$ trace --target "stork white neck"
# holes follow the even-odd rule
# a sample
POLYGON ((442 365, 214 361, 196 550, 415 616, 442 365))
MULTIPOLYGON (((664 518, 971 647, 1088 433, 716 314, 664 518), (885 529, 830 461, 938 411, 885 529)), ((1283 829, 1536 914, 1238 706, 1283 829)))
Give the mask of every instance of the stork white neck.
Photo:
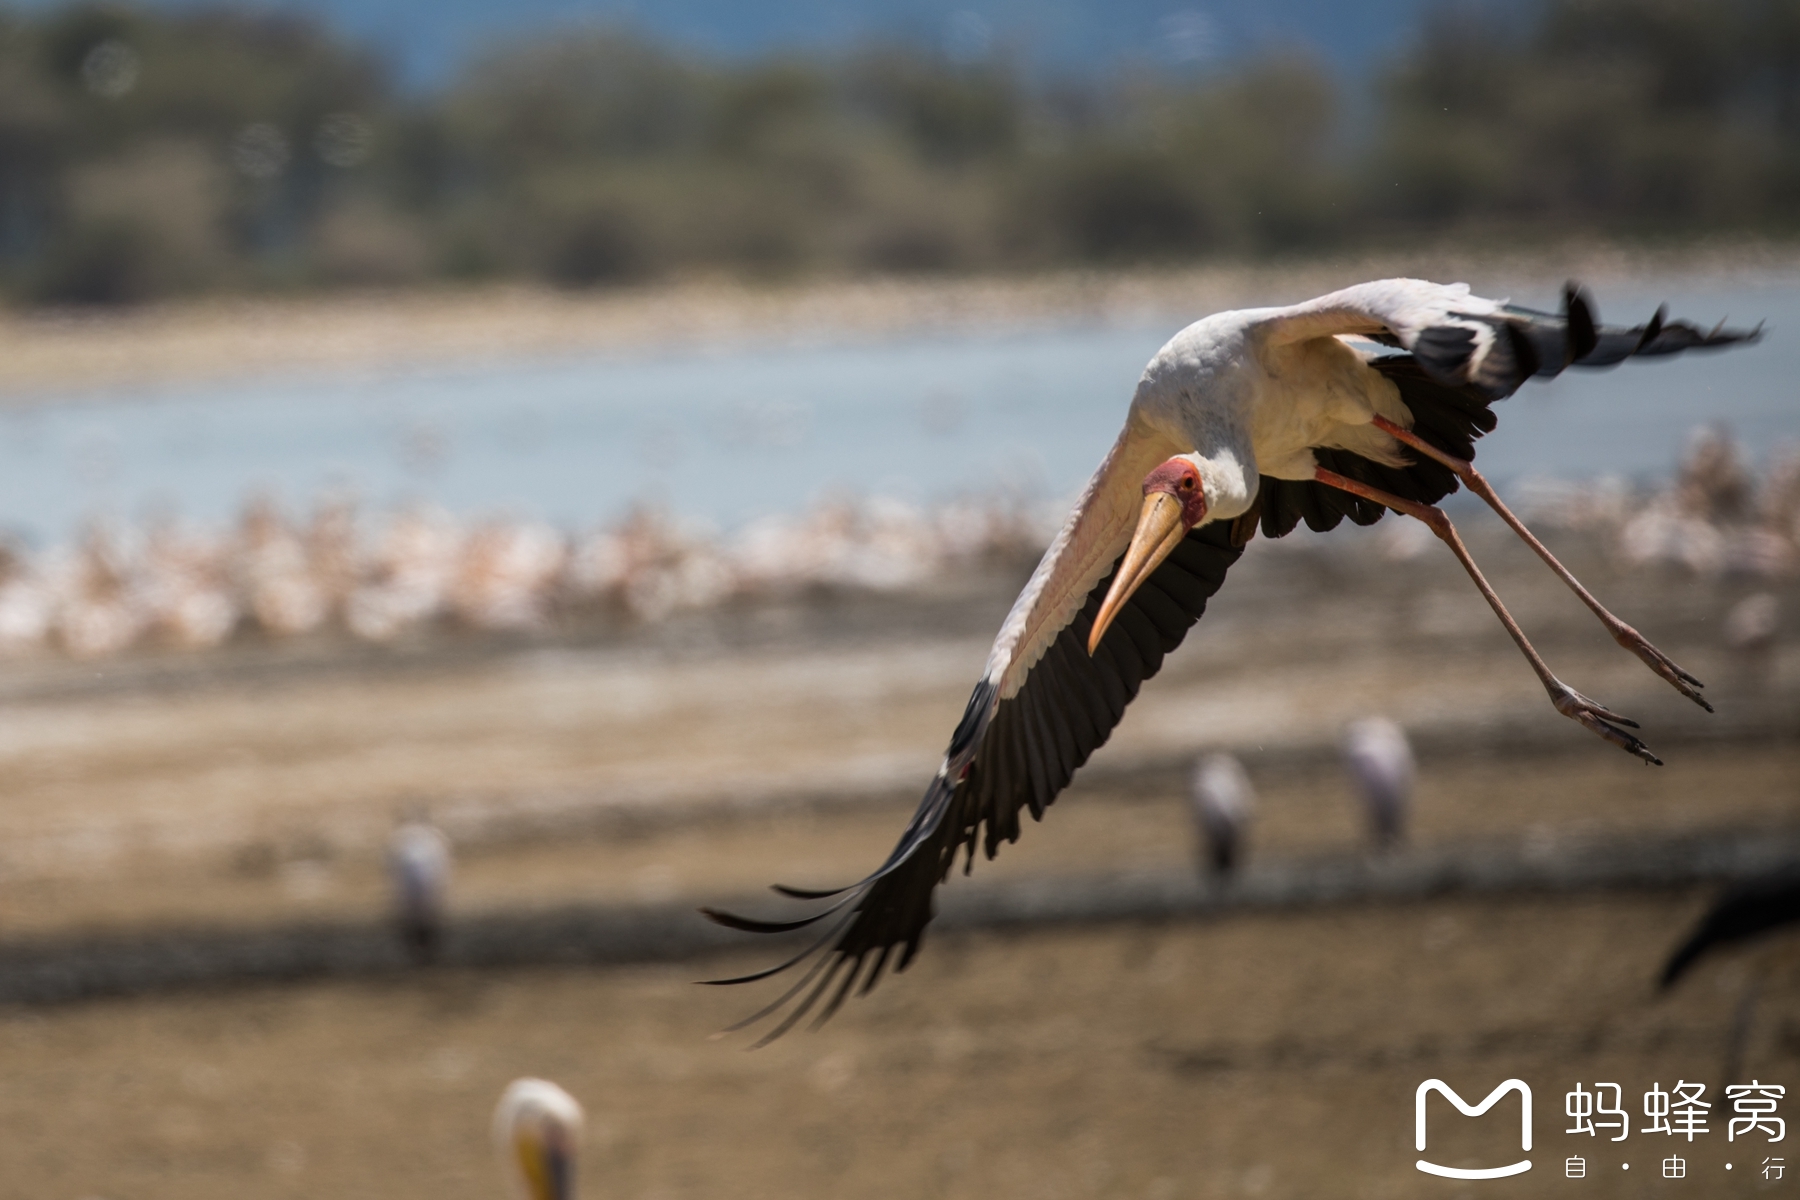
POLYGON ((1255 498, 1260 480, 1251 432, 1254 390, 1242 366, 1244 357, 1237 330, 1213 330, 1214 321, 1200 322, 1177 335, 1149 364, 1133 399, 1133 415, 1189 452, 1178 456, 1194 463, 1204 489, 1207 506, 1205 521, 1233 519, 1248 511, 1255 498))

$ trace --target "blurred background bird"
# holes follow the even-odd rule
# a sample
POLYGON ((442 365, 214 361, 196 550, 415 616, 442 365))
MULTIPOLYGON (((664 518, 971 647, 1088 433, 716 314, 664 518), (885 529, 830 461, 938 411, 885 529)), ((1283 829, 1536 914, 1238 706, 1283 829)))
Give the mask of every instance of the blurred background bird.
POLYGON ((580 1104, 560 1086, 542 1079, 527 1077, 514 1080, 504 1091, 494 1113, 493 1136, 502 1167, 520 1200, 574 1200, 576 1193, 576 1161, 584 1123, 584 1113, 580 1104))
POLYGON ((64 649, 75 658, 94 658, 113 653, 130 644, 148 624, 148 616, 132 568, 130 556, 118 533, 105 522, 91 522, 65 574, 64 597, 57 616, 58 629, 64 649))
POLYGON ((1727 644, 1734 650, 1746 656, 1764 656, 1774 647, 1779 629, 1779 600, 1768 592, 1758 592, 1744 598, 1730 609, 1725 618, 1724 631, 1727 644))
POLYGON ((1202 872, 1224 879, 1242 864, 1248 825, 1254 813, 1256 797, 1248 774, 1234 755, 1220 753, 1205 756, 1195 763, 1190 780, 1190 805, 1195 824, 1202 872))
POLYGON ((1351 721, 1345 728, 1341 742, 1344 763, 1366 816, 1369 843, 1376 851, 1388 851, 1404 841, 1411 807, 1415 770, 1414 756, 1404 731, 1392 719, 1376 716, 1351 721))
POLYGON ((434 962, 440 950, 445 926, 453 855, 450 841, 444 833, 422 817, 411 817, 397 826, 390 837, 387 856, 396 923, 403 944, 415 963, 434 962))

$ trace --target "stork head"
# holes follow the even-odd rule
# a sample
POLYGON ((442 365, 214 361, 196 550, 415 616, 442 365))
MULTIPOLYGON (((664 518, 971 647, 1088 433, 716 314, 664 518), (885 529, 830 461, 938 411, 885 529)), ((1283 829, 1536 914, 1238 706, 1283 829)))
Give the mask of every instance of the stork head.
POLYGON ((1172 457, 1147 474, 1143 484, 1143 503, 1135 532, 1097 616, 1088 641, 1089 653, 1094 651, 1119 610, 1189 532, 1207 518, 1209 507, 1199 456, 1191 454, 1172 457))
POLYGON ((520 1078, 509 1085, 501 1097, 494 1118, 494 1139, 505 1171, 511 1176, 521 1200, 575 1200, 575 1156, 583 1125, 583 1112, 579 1103, 558 1085, 536 1078, 520 1078))

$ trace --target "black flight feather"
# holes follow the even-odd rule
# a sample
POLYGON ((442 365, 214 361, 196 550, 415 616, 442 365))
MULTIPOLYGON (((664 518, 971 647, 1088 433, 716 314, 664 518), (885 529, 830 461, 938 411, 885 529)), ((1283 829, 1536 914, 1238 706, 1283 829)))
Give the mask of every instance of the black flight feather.
MULTIPOLYGON (((762 978, 819 955, 802 980, 748 1023, 788 1010, 758 1045, 781 1035, 824 1003, 819 1019, 829 1016, 854 989, 839 978, 840 970, 875 954, 896 973, 909 966, 934 911, 932 893, 954 864, 957 850, 984 841, 990 857, 999 840, 1016 839, 1021 808, 1039 817, 1073 774, 1106 739, 1145 678, 1150 678, 1200 615, 1242 550, 1229 544, 1229 525, 1219 522, 1193 531, 1122 609, 1089 662, 1084 641, 1112 579, 1110 572, 1089 594, 1078 617, 1058 635, 1015 696, 998 701, 986 680, 973 693, 953 744, 974 755, 962 780, 935 777, 907 833, 881 869, 850 889, 845 921, 778 968, 741 979, 762 978), (1107 696, 1100 705, 1076 693, 1107 696)), ((798 928, 802 922, 756 921, 708 909, 707 916, 735 929, 798 928)), ((874 986, 873 971, 860 990, 874 986)))

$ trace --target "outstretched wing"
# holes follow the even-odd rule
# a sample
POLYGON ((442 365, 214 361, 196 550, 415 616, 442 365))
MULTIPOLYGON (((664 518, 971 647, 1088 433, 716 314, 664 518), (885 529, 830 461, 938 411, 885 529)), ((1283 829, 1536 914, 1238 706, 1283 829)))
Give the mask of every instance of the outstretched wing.
POLYGON ((975 687, 940 769, 893 852, 875 872, 851 887, 828 893, 777 887, 793 899, 828 903, 821 911, 790 921, 761 921, 703 909, 720 924, 752 932, 775 933, 822 925, 826 931, 792 959, 751 975, 711 982, 730 984, 766 978, 811 961, 791 988, 736 1028, 781 1014, 762 1042, 777 1038, 818 1006, 822 1023, 858 985, 869 991, 890 963, 896 972, 910 964, 934 911, 933 894, 963 850, 970 868, 978 843, 989 858, 1019 835, 1022 809, 1038 820, 1083 763, 1107 738, 1140 688, 1198 619, 1241 551, 1231 532, 1249 527, 1220 522, 1194 529, 1124 606, 1091 657, 1085 643, 1132 530, 1144 475, 1174 449, 1145 430, 1128 427, 1021 595, 995 644, 985 676, 975 687))
MULTIPOLYGON (((1664 305, 1644 324, 1628 328, 1600 325, 1590 296, 1574 283, 1565 288, 1561 313, 1548 313, 1473 296, 1466 285, 1395 279, 1362 284, 1288 308, 1269 310, 1262 323, 1265 337, 1275 345, 1319 337, 1360 336, 1407 352, 1366 356, 1370 366, 1393 382, 1414 417, 1414 431, 1454 457, 1473 459, 1475 440, 1496 427, 1490 404, 1513 394, 1527 379, 1555 377, 1568 367, 1606 368, 1632 357, 1654 357, 1756 341, 1761 330, 1704 330, 1686 321, 1668 321, 1664 305)), ((1312 481, 1264 479, 1258 503, 1263 532, 1272 538, 1287 534, 1302 520, 1315 532, 1332 529, 1346 517, 1361 525, 1373 524, 1387 511, 1384 506, 1312 481)), ((1402 497, 1432 505, 1459 487, 1448 468, 1423 457, 1405 467, 1389 467, 1344 450, 1324 448, 1313 451, 1320 467, 1402 497)))

